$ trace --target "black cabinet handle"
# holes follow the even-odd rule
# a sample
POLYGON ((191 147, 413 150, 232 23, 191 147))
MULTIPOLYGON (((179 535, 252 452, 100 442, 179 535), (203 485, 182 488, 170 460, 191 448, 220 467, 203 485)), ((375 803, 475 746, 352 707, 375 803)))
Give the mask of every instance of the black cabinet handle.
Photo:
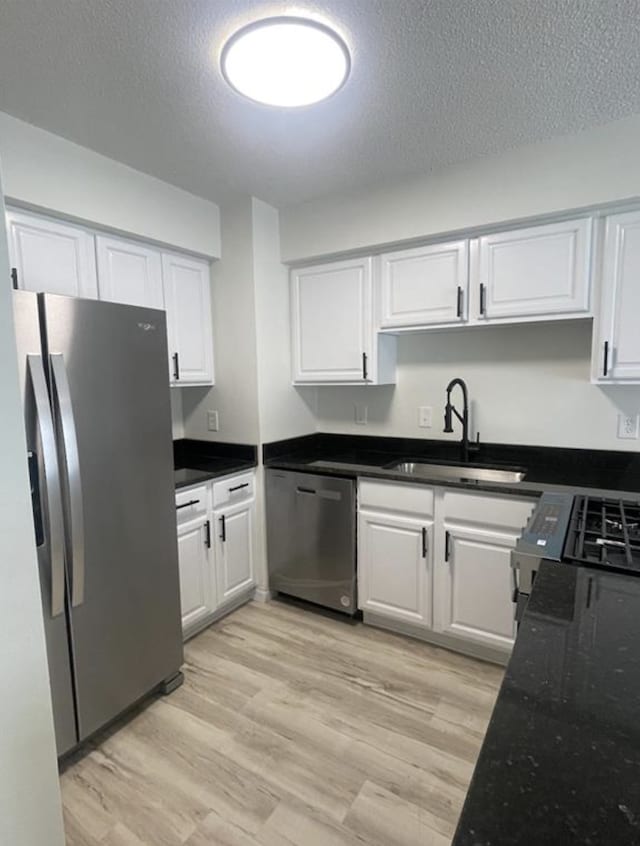
POLYGON ((210 522, 208 519, 205 524, 205 544, 207 548, 211 548, 211 529, 210 522))
POLYGON ((195 499, 176 506, 176 510, 180 510, 180 509, 188 507, 192 505, 198 504, 200 501, 199 499, 195 499))
POLYGON ((605 340, 604 345, 604 353, 603 370, 603 374, 605 377, 608 376, 608 370, 609 348, 609 342, 605 340))
POLYGON ((457 317, 462 317, 463 299, 463 289, 459 286, 457 289, 457 317))
POLYGON ((422 557, 426 559, 428 550, 428 536, 426 527, 422 527, 422 557))
POLYGON ((485 300, 485 285, 481 283, 480 286, 480 303, 479 310, 481 315, 485 314, 486 305, 485 300))
POLYGON ((449 562, 450 554, 450 535, 449 531, 445 531, 445 561, 449 562))
POLYGON ((368 376, 367 361, 367 355, 364 351, 362 354, 362 364, 363 380, 367 380, 368 376))
POLYGON ((180 378, 179 357, 178 352, 175 352, 172 357, 174 364, 174 378, 177 382, 180 378))
POLYGON ((221 533, 220 538, 223 543, 226 542, 226 522, 225 517, 224 515, 220 517, 221 529, 221 533))
POLYGON ((297 488, 297 492, 307 494, 314 495, 316 494, 316 490, 314 489, 298 486, 297 488))
POLYGON ((18 272, 16 267, 12 267, 11 270, 11 277, 13 289, 17 290, 18 288, 18 272))
POLYGON ((249 483, 245 483, 235 486, 231 487, 230 486, 228 490, 230 494, 231 493, 244 488, 249 487, 249 483))

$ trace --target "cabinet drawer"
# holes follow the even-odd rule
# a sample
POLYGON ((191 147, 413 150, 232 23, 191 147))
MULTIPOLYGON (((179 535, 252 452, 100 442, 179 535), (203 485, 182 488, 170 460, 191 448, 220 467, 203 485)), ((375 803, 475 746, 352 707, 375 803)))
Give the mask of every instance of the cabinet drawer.
POLYGON ((524 527, 531 514, 536 500, 515 496, 503 496, 490 494, 458 492, 444 490, 444 517, 447 524, 459 522, 467 524, 476 524, 483 527, 489 526, 519 533, 524 527))
POLYGON ((185 490, 176 491, 176 513, 178 522, 182 523, 206 512, 208 508, 208 489, 206 485, 196 487, 192 487, 185 490))
POLYGON ((225 478, 214 483, 213 488, 213 507, 218 508, 221 506, 253 498, 255 494, 255 474, 251 472, 239 475, 225 478))
POLYGON ((433 515, 434 503, 434 493, 432 488, 423 485, 381 481, 364 479, 360 481, 358 502, 360 508, 377 509, 385 511, 395 511, 420 515, 433 515))

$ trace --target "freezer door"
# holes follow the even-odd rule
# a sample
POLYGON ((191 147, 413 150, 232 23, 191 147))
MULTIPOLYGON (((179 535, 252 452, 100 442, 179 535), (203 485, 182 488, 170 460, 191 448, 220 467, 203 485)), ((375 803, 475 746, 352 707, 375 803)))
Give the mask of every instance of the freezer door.
POLYGON ((52 414, 45 376, 41 345, 37 294, 18 291, 13 296, 20 383, 24 402, 27 445, 44 623, 57 748, 58 756, 62 755, 77 744, 77 738, 67 617, 65 609, 66 585, 62 504, 58 462, 52 414))
POLYGON ((162 311, 41 294, 46 328, 52 393, 62 473, 71 603, 70 613, 80 740, 86 738, 179 669, 182 657, 170 404, 166 367, 167 353, 165 316, 162 311))

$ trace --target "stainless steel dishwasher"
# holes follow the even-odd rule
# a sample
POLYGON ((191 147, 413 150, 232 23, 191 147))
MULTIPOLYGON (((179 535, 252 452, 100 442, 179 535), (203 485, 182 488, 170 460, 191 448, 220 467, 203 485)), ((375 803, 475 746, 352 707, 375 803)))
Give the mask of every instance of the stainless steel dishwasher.
POLYGON ((356 504, 355 481, 350 479, 271 469, 266 469, 266 498, 268 561, 271 590, 309 601, 349 614, 354 614, 357 609, 356 582, 356 504))

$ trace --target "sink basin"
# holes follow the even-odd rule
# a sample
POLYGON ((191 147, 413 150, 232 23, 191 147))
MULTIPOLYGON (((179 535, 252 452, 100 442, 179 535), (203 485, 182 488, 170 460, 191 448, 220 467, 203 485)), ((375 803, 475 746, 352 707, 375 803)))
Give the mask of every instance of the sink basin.
POLYGON ((432 479, 442 479, 459 481, 474 482, 519 483, 525 478, 526 471, 522 469, 511 469, 488 467, 477 467, 465 465, 451 465, 411 461, 403 461, 384 468, 400 473, 432 479))

